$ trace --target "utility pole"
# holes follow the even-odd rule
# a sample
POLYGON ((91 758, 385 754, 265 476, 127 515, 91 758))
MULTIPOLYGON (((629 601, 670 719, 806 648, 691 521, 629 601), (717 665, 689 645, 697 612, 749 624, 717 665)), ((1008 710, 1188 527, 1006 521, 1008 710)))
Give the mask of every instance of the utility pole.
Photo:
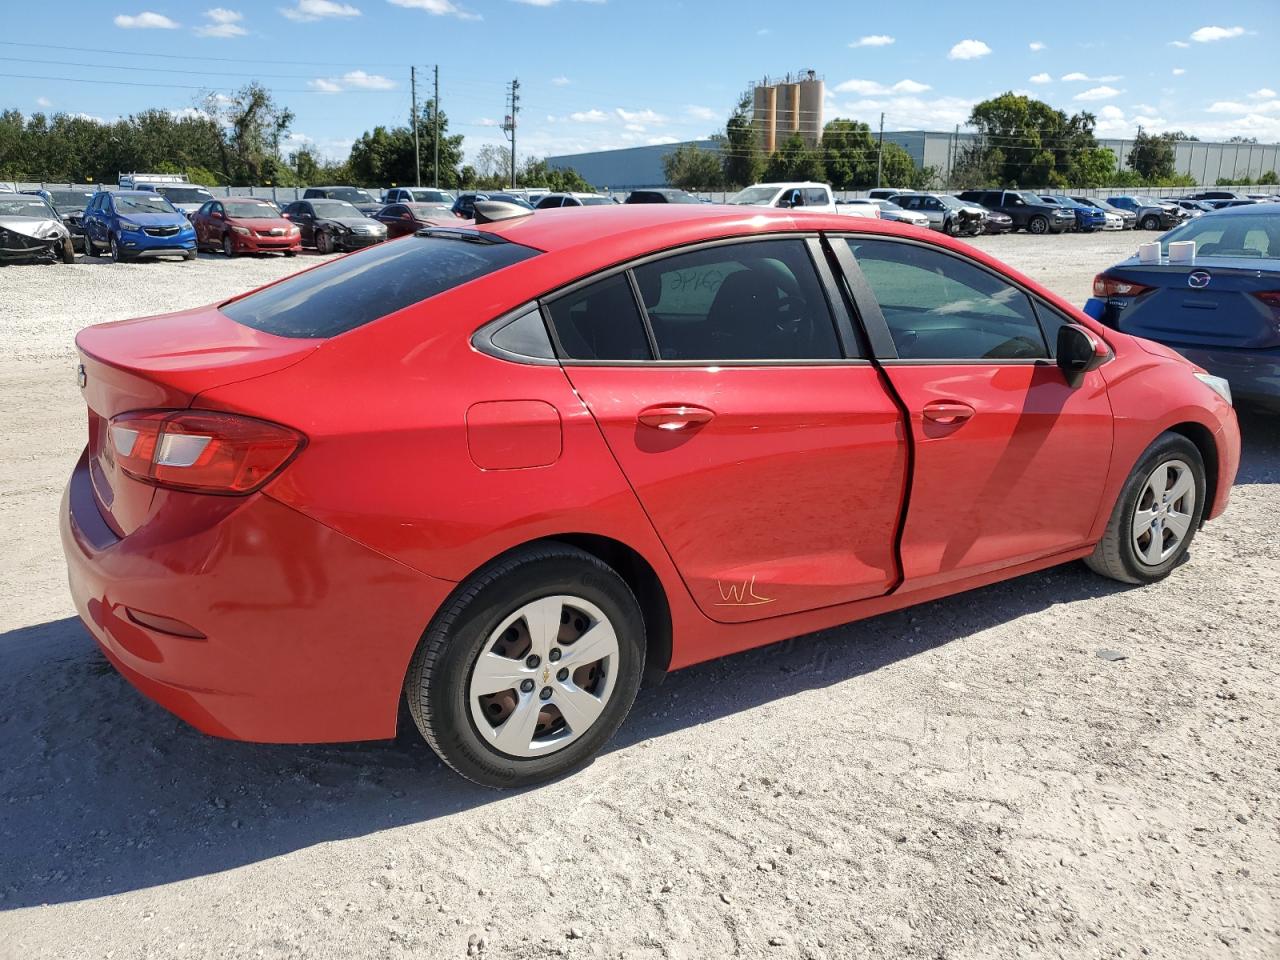
POLYGON ((437 63, 434 67, 433 127, 433 141, 434 147, 433 170, 433 186, 439 189, 439 159, 440 137, 439 110, 439 68, 437 63))
POLYGON ((516 186, 516 138, 517 118, 519 107, 519 82, 517 77, 509 86, 509 112, 502 127, 510 142, 510 185, 513 190, 516 186))
POLYGON ((882 111, 880 115, 879 132, 879 141, 877 155, 877 167, 876 186, 878 189, 881 185, 883 150, 884 114, 882 111))
POLYGON ((415 153, 415 186, 421 187, 419 138, 418 129, 418 116, 416 96, 416 67, 411 66, 411 106, 415 153))

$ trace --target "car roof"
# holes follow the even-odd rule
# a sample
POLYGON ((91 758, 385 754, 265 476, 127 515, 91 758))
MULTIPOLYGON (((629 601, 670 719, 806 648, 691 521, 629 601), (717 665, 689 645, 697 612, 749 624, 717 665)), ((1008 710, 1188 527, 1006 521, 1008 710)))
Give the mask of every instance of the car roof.
POLYGON ((1229 206, 1216 209, 1212 211, 1206 212, 1205 216, 1219 217, 1224 216, 1240 217, 1255 216, 1280 216, 1280 204, 1264 203, 1250 203, 1229 206))

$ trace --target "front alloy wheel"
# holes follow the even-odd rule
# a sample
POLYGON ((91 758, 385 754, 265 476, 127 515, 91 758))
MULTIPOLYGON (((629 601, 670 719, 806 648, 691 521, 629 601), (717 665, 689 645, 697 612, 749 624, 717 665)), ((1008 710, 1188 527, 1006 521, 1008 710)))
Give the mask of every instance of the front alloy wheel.
POLYGON ((1049 227, 1048 220, 1042 216, 1036 216, 1031 219, 1027 228, 1029 233, 1040 235, 1047 234, 1049 227))
POLYGON ((566 544, 550 541, 519 548, 491 562, 459 587, 434 616, 412 659, 403 689, 415 724, 440 759, 474 782, 497 787, 527 786, 557 777, 586 764, 622 723, 634 700, 643 670, 645 647, 644 617, 630 588, 617 572, 594 556, 566 544))
POLYGON ((1143 230, 1160 230, 1160 222, 1158 217, 1153 215, 1149 215, 1142 219, 1141 226, 1143 230))

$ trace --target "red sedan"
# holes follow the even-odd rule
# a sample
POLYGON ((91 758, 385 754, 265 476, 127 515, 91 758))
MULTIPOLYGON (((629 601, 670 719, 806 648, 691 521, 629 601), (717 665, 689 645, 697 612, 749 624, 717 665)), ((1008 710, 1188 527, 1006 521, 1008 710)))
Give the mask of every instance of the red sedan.
POLYGON ((219 250, 229 257, 243 253, 283 252, 287 256, 294 256, 302 250, 299 228, 283 217, 277 208, 265 200, 245 197, 230 197, 207 201, 191 217, 196 233, 197 250, 219 250))
POLYGON ((486 785, 532 784, 585 764, 625 719, 645 670, 670 670, 1082 558, 1098 573, 1132 584, 1159 581, 1178 567, 1201 524, 1223 513, 1239 460, 1239 435, 1227 385, 1164 347, 1105 328, 1033 281, 959 242, 881 220, 703 206, 615 206, 531 215, 512 206, 481 204, 480 220, 364 250, 210 307, 87 328, 77 337, 90 440, 70 479, 60 518, 72 593, 81 617, 114 665, 143 692, 207 733, 261 742, 333 741, 392 737, 402 694, 426 740, 458 772, 486 785))
POLYGON ((388 240, 414 233, 423 228, 451 223, 457 221, 449 206, 440 204, 418 203, 395 203, 383 207, 373 218, 386 225, 388 240))

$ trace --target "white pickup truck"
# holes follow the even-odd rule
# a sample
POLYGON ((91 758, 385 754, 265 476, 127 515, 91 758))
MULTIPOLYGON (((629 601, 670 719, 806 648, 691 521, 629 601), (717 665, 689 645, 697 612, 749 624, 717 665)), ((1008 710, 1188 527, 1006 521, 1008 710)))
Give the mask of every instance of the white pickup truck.
POLYGON ((749 186, 727 200, 727 204, 738 205, 798 209, 813 212, 836 213, 849 216, 879 218, 879 208, 870 204, 836 204, 831 188, 825 184, 813 182, 787 182, 783 183, 765 183, 749 186))

